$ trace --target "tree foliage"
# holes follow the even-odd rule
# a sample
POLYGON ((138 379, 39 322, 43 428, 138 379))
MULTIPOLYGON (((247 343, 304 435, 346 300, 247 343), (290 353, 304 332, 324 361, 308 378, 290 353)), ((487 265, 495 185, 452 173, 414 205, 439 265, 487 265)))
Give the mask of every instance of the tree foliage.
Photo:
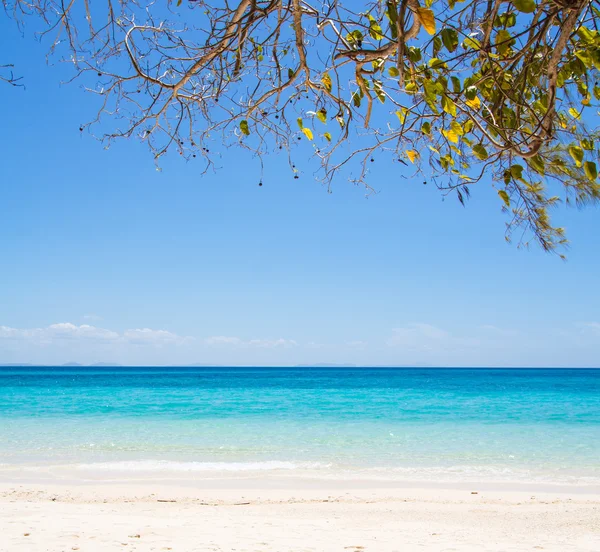
POLYGON ((51 37, 53 52, 73 65, 76 74, 99 100, 99 115, 81 128, 92 129, 104 118, 111 122, 99 124, 99 137, 109 142, 121 137, 137 137, 149 146, 157 161, 170 149, 189 159, 200 158, 211 168, 220 149, 234 145, 249 149, 262 159, 278 149, 289 156, 291 169, 297 173, 293 149, 310 141, 318 167, 318 177, 328 185, 341 173, 372 190, 369 169, 374 157, 404 164, 446 193, 455 193, 462 204, 474 184, 491 182, 507 215, 507 239, 517 227, 525 232, 518 241, 526 244, 532 235, 547 251, 565 244, 564 230, 551 225, 549 209, 562 200, 580 205, 600 199, 598 179, 598 117, 600 53, 599 13, 593 0, 423 0, 340 1, 268 0, 179 0, 163 5, 132 0, 92 2, 88 0, 3 0, 6 12, 21 24, 31 15, 43 22, 42 33, 51 37))

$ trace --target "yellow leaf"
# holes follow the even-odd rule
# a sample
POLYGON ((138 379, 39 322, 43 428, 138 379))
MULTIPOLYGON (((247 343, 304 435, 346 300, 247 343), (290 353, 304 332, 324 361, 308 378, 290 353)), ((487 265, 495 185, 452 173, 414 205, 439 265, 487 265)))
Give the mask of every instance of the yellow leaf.
POLYGON ((474 109, 479 109, 480 105, 481 107, 481 102, 478 96, 476 96, 471 100, 466 99, 466 105, 474 109))
POLYGON ((399 120, 400 124, 404 124, 406 117, 407 111, 409 111, 405 108, 402 108, 402 109, 395 112, 399 120))
POLYGON ((451 100, 447 95, 443 95, 445 96, 442 96, 442 107, 445 112, 455 117, 457 113, 457 109, 455 104, 453 100, 451 100))
POLYGON ((458 143, 459 135, 452 129, 446 130, 442 129, 441 131, 442 133, 449 141, 454 143, 458 143))
POLYGON ((331 143, 331 134, 327 132, 328 133, 324 133, 324 135, 323 135, 329 143, 330 141, 331 143))
POLYGON ((419 156, 419 155, 416 151, 412 150, 406 150, 406 153, 411 163, 414 163, 415 161, 419 156))
POLYGON ((416 11, 418 18, 425 29, 430 35, 434 35, 436 31, 436 25, 434 15, 432 10, 424 8, 417 8, 416 11))
POLYGON ((304 127, 303 129, 302 127, 302 131, 307 138, 312 141, 313 139, 313 135, 312 131, 308 128, 304 127))
POLYGON ((332 88, 332 81, 330 76, 328 73, 324 73, 321 79, 321 81, 325 88, 328 92, 331 92, 332 88))

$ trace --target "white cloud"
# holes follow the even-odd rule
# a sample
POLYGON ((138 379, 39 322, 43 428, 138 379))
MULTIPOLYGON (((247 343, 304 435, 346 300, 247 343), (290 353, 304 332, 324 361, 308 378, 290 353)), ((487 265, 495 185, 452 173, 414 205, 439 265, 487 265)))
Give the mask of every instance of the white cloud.
POLYGON ((178 336, 171 332, 163 330, 141 329, 130 329, 122 333, 86 324, 78 325, 66 322, 53 324, 43 328, 23 329, 13 328, 6 326, 0 326, 0 339, 19 341, 26 341, 33 344, 46 345, 68 341, 72 342, 121 343, 126 343, 138 345, 151 345, 180 344, 192 338, 178 336))
POLYGON ((123 335, 124 340, 130 343, 138 345, 145 345, 152 344, 156 345, 175 344, 180 344, 194 339, 190 337, 182 337, 169 331, 161 330, 154 330, 147 328, 141 329, 130 329, 125 331, 123 335))
POLYGON ((43 330, 37 329, 27 329, 29 330, 12 328, 7 326, 0 326, 0 339, 19 340, 31 338, 43 330))
POLYGON ((109 341, 115 341, 119 339, 119 334, 113 331, 85 324, 78 326, 71 323, 57 323, 49 326, 41 331, 43 335, 46 339, 77 339, 86 340, 109 341))
POLYGON ((205 339, 204 343, 211 346, 223 346, 259 348, 269 348, 292 347, 298 346, 295 340, 281 338, 275 339, 256 339, 244 340, 238 337, 228 336, 213 336, 205 339))
POLYGON ((21 329, 4 326, 0 326, 0 339, 19 340, 24 340, 38 342, 43 344, 61 340, 83 340, 106 341, 114 341, 119 339, 119 334, 109 330, 88 325, 77 326, 70 323, 56 323, 43 328, 21 329))

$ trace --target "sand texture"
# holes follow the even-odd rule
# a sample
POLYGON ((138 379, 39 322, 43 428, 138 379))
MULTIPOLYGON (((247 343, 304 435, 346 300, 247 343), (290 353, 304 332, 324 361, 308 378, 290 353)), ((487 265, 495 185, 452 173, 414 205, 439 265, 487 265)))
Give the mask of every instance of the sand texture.
POLYGON ((0 485, 0 548, 2 552, 127 550, 136 551, 295 551, 401 552, 414 550, 501 551, 600 551, 600 495, 564 491, 533 494, 521 491, 449 489, 383 488, 340 489, 288 488, 272 488, 267 483, 244 490, 161 485, 157 484, 29 485, 0 485))

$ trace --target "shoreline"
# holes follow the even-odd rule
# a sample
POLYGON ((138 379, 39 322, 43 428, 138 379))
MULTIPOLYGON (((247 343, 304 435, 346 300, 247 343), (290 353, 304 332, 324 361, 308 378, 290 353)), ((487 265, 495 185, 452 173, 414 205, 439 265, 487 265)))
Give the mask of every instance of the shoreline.
POLYGON ((257 489, 261 488, 292 489, 304 488, 311 489, 331 488, 340 490, 349 489, 415 489, 462 490, 479 489, 490 491, 574 493, 580 495, 600 495, 600 482, 597 477, 571 476, 560 474, 554 478, 548 473, 534 472, 500 471, 502 478, 493 471, 478 470, 460 471, 460 465, 444 471, 440 468, 412 468, 406 471, 398 471, 394 468, 371 470, 360 468, 344 468, 328 466, 317 468, 280 467, 287 462, 267 462, 268 468, 257 469, 253 464, 230 463, 226 469, 219 463, 198 469, 198 463, 174 463, 158 464, 158 469, 148 469, 145 461, 119 463, 115 462, 84 464, 0 464, 0 488, 10 485, 88 486, 101 485, 134 485, 139 487, 159 485, 163 486, 211 489, 257 489))
POLYGON ((573 499, 596 502, 600 505, 600 485, 576 485, 528 482, 468 481, 412 481, 356 479, 337 480, 312 477, 280 477, 272 475, 253 476, 243 477, 219 477, 188 479, 184 478, 176 479, 155 478, 139 479, 76 479, 46 480, 19 478, 11 479, 0 478, 0 497, 5 497, 17 490, 39 494, 52 494, 56 496, 75 496, 84 501, 92 501, 97 496, 101 497, 119 495, 135 498, 154 495, 157 491, 178 496, 182 500, 194 500, 202 496, 222 497, 251 496, 256 497, 264 495, 319 497, 326 495, 387 496, 396 497, 413 495, 417 497, 432 496, 446 496, 454 498, 467 496, 520 498, 543 497, 547 500, 560 500, 573 499))
POLYGON ((336 492, 353 491, 371 491, 390 490, 396 493, 417 491, 432 492, 460 492, 473 491, 493 493, 538 493, 555 494, 561 496, 592 496, 600 502, 600 484, 572 484, 560 482, 476 480, 416 480, 384 478, 335 478, 310 475, 263 473, 238 474, 226 473, 207 475, 169 477, 158 475, 149 476, 126 474, 110 477, 99 473, 97 477, 77 477, 73 473, 64 477, 20 475, 9 477, 0 476, 0 494, 8 488, 22 487, 64 489, 72 489, 124 487, 132 491, 159 487, 176 490, 184 487, 189 491, 251 491, 262 490, 292 491, 301 489, 312 492, 328 489, 336 492))

